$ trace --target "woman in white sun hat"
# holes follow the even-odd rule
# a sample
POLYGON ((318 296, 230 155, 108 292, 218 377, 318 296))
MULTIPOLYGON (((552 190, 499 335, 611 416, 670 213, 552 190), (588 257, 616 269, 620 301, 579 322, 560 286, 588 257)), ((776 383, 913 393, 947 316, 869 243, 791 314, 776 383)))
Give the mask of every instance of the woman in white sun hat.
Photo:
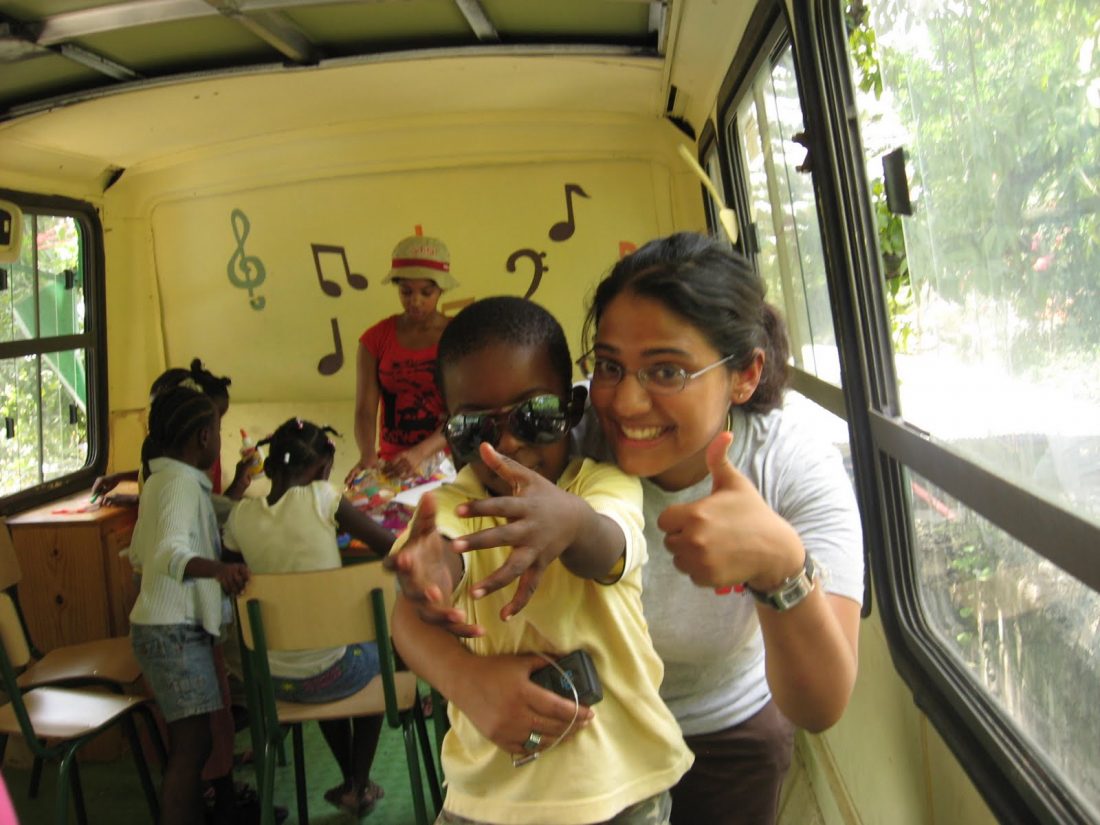
POLYGON ((382 283, 395 283, 404 312, 388 317, 363 333, 358 350, 354 431, 360 459, 346 477, 349 482, 364 471, 379 465, 387 475, 403 478, 414 476, 422 462, 446 446, 441 427, 446 415, 434 378, 438 340, 449 319, 437 309, 442 292, 459 285, 450 272, 450 256, 446 245, 436 237, 410 236, 400 241, 393 250, 391 268, 382 283))

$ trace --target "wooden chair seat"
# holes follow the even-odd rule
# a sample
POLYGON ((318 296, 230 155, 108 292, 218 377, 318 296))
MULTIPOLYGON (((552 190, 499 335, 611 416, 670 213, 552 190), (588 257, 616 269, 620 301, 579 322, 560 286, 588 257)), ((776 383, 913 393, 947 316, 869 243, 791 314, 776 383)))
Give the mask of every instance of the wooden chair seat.
MULTIPOLYGON (((382 676, 377 676, 360 691, 347 697, 330 703, 296 703, 277 700, 275 705, 279 723, 289 725, 298 724, 305 721, 317 721, 369 715, 385 715, 386 707, 382 676)), ((418 700, 416 676, 410 672, 396 672, 394 676, 398 711, 409 711, 418 700)))
MULTIPOLYGON (((146 697, 93 692, 60 688, 37 688, 23 693, 23 702, 29 716, 34 733, 46 740, 63 740, 86 736, 112 723, 138 706, 149 702, 146 697)), ((0 734, 21 735, 21 728, 12 702, 0 707, 0 734)))
POLYGON ((106 684, 128 685, 137 681, 143 673, 134 655, 129 638, 124 636, 91 641, 58 648, 49 652, 42 658, 30 664, 17 680, 22 688, 29 688, 45 685, 75 684, 106 684))

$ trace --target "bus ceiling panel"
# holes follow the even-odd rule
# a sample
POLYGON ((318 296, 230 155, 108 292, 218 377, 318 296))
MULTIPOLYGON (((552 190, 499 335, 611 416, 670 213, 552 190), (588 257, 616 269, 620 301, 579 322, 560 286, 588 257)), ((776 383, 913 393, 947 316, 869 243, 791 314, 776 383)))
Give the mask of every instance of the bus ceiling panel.
POLYGON ((288 139, 318 128, 334 129, 359 125, 372 130, 403 128, 432 120, 435 124, 471 113, 497 112, 548 118, 560 113, 602 120, 624 116, 658 120, 664 108, 661 93, 662 64, 653 58, 576 55, 556 58, 553 65, 521 56, 468 57, 466 51, 449 57, 403 61, 342 61, 317 68, 282 69, 198 78, 186 83, 149 81, 131 86, 129 93, 108 95, 0 124, 0 138, 47 152, 94 158, 107 165, 131 168, 142 163, 215 146, 230 152, 248 140, 288 139))
POLYGON ((752 15, 756 4, 732 2, 713 4, 702 10, 700 2, 672 5, 669 24, 667 53, 668 58, 669 83, 677 88, 679 101, 677 115, 694 127, 697 133, 711 114, 721 85, 722 76, 714 67, 730 65, 741 43, 741 39, 752 15), (727 37, 715 38, 715 31, 727 32, 727 37))
MULTIPOLYGON (((88 90, 102 84, 105 79, 101 73, 78 63, 67 59, 52 50, 44 50, 27 54, 22 58, 10 59, 0 51, 0 112, 5 106, 5 101, 19 103, 51 96, 61 89, 88 90)), ((7 54, 12 54, 14 50, 9 50, 7 54)))
POLYGON ((0 65, 8 67, 35 54, 46 54, 0 85, 0 120, 129 88, 126 80, 185 81, 199 74, 261 69, 272 64, 315 65, 334 59, 356 59, 415 55, 429 57, 440 50, 480 50, 494 46, 546 49, 550 54, 568 54, 583 45, 612 56, 625 51, 660 58, 664 37, 670 36, 669 11, 693 10, 696 20, 689 16, 686 77, 676 85, 695 100, 706 99, 696 91, 707 67, 726 57, 715 53, 713 25, 734 33, 739 10, 715 10, 691 0, 469 0, 135 0, 104 4, 102 0, 0 0, 0 65), (48 67, 57 57, 85 71, 59 72, 48 67))

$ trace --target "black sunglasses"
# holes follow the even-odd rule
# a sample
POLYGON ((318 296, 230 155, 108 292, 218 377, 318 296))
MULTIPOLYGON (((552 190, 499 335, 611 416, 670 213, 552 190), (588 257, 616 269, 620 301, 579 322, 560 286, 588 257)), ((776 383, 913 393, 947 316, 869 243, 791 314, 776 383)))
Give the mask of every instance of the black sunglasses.
POLYGON ((478 458, 478 447, 483 442, 497 448, 506 426, 510 435, 532 444, 547 444, 559 441, 566 436, 576 421, 573 411, 584 406, 583 396, 571 400, 548 394, 533 397, 501 409, 474 412, 458 413, 450 417, 445 424, 444 433, 454 456, 465 464, 478 458))

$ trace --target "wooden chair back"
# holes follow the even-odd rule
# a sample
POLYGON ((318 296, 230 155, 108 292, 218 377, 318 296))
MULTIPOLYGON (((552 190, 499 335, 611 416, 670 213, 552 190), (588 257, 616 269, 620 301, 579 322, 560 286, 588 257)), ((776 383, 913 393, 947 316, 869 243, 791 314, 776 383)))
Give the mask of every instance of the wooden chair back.
POLYGON ((265 645, 268 650, 285 651, 317 649, 375 640, 378 634, 372 604, 371 591, 381 591, 387 621, 392 612, 396 596, 396 578, 379 563, 365 563, 330 570, 295 573, 253 574, 244 592, 237 597, 242 639, 249 650, 256 650, 247 604, 257 600, 260 604, 265 645))
POLYGON ((247 588, 236 598, 244 677, 248 697, 252 737, 262 797, 261 821, 273 821, 272 802, 275 756, 289 730, 295 737, 295 779, 298 789, 299 821, 307 821, 308 813, 302 755, 301 724, 305 721, 332 718, 338 708, 340 717, 384 713, 389 726, 403 728, 416 821, 422 825, 429 822, 420 771, 417 738, 427 766, 429 786, 437 812, 443 802, 420 704, 415 674, 397 671, 388 626, 396 599, 396 579, 378 561, 322 571, 251 575, 247 588), (377 645, 381 673, 358 693, 332 703, 297 705, 276 700, 267 652, 309 650, 374 641, 377 645))
POLYGON ((9 593, 0 591, 0 638, 8 661, 13 668, 20 669, 26 666, 31 659, 31 652, 23 626, 14 602, 9 593))

